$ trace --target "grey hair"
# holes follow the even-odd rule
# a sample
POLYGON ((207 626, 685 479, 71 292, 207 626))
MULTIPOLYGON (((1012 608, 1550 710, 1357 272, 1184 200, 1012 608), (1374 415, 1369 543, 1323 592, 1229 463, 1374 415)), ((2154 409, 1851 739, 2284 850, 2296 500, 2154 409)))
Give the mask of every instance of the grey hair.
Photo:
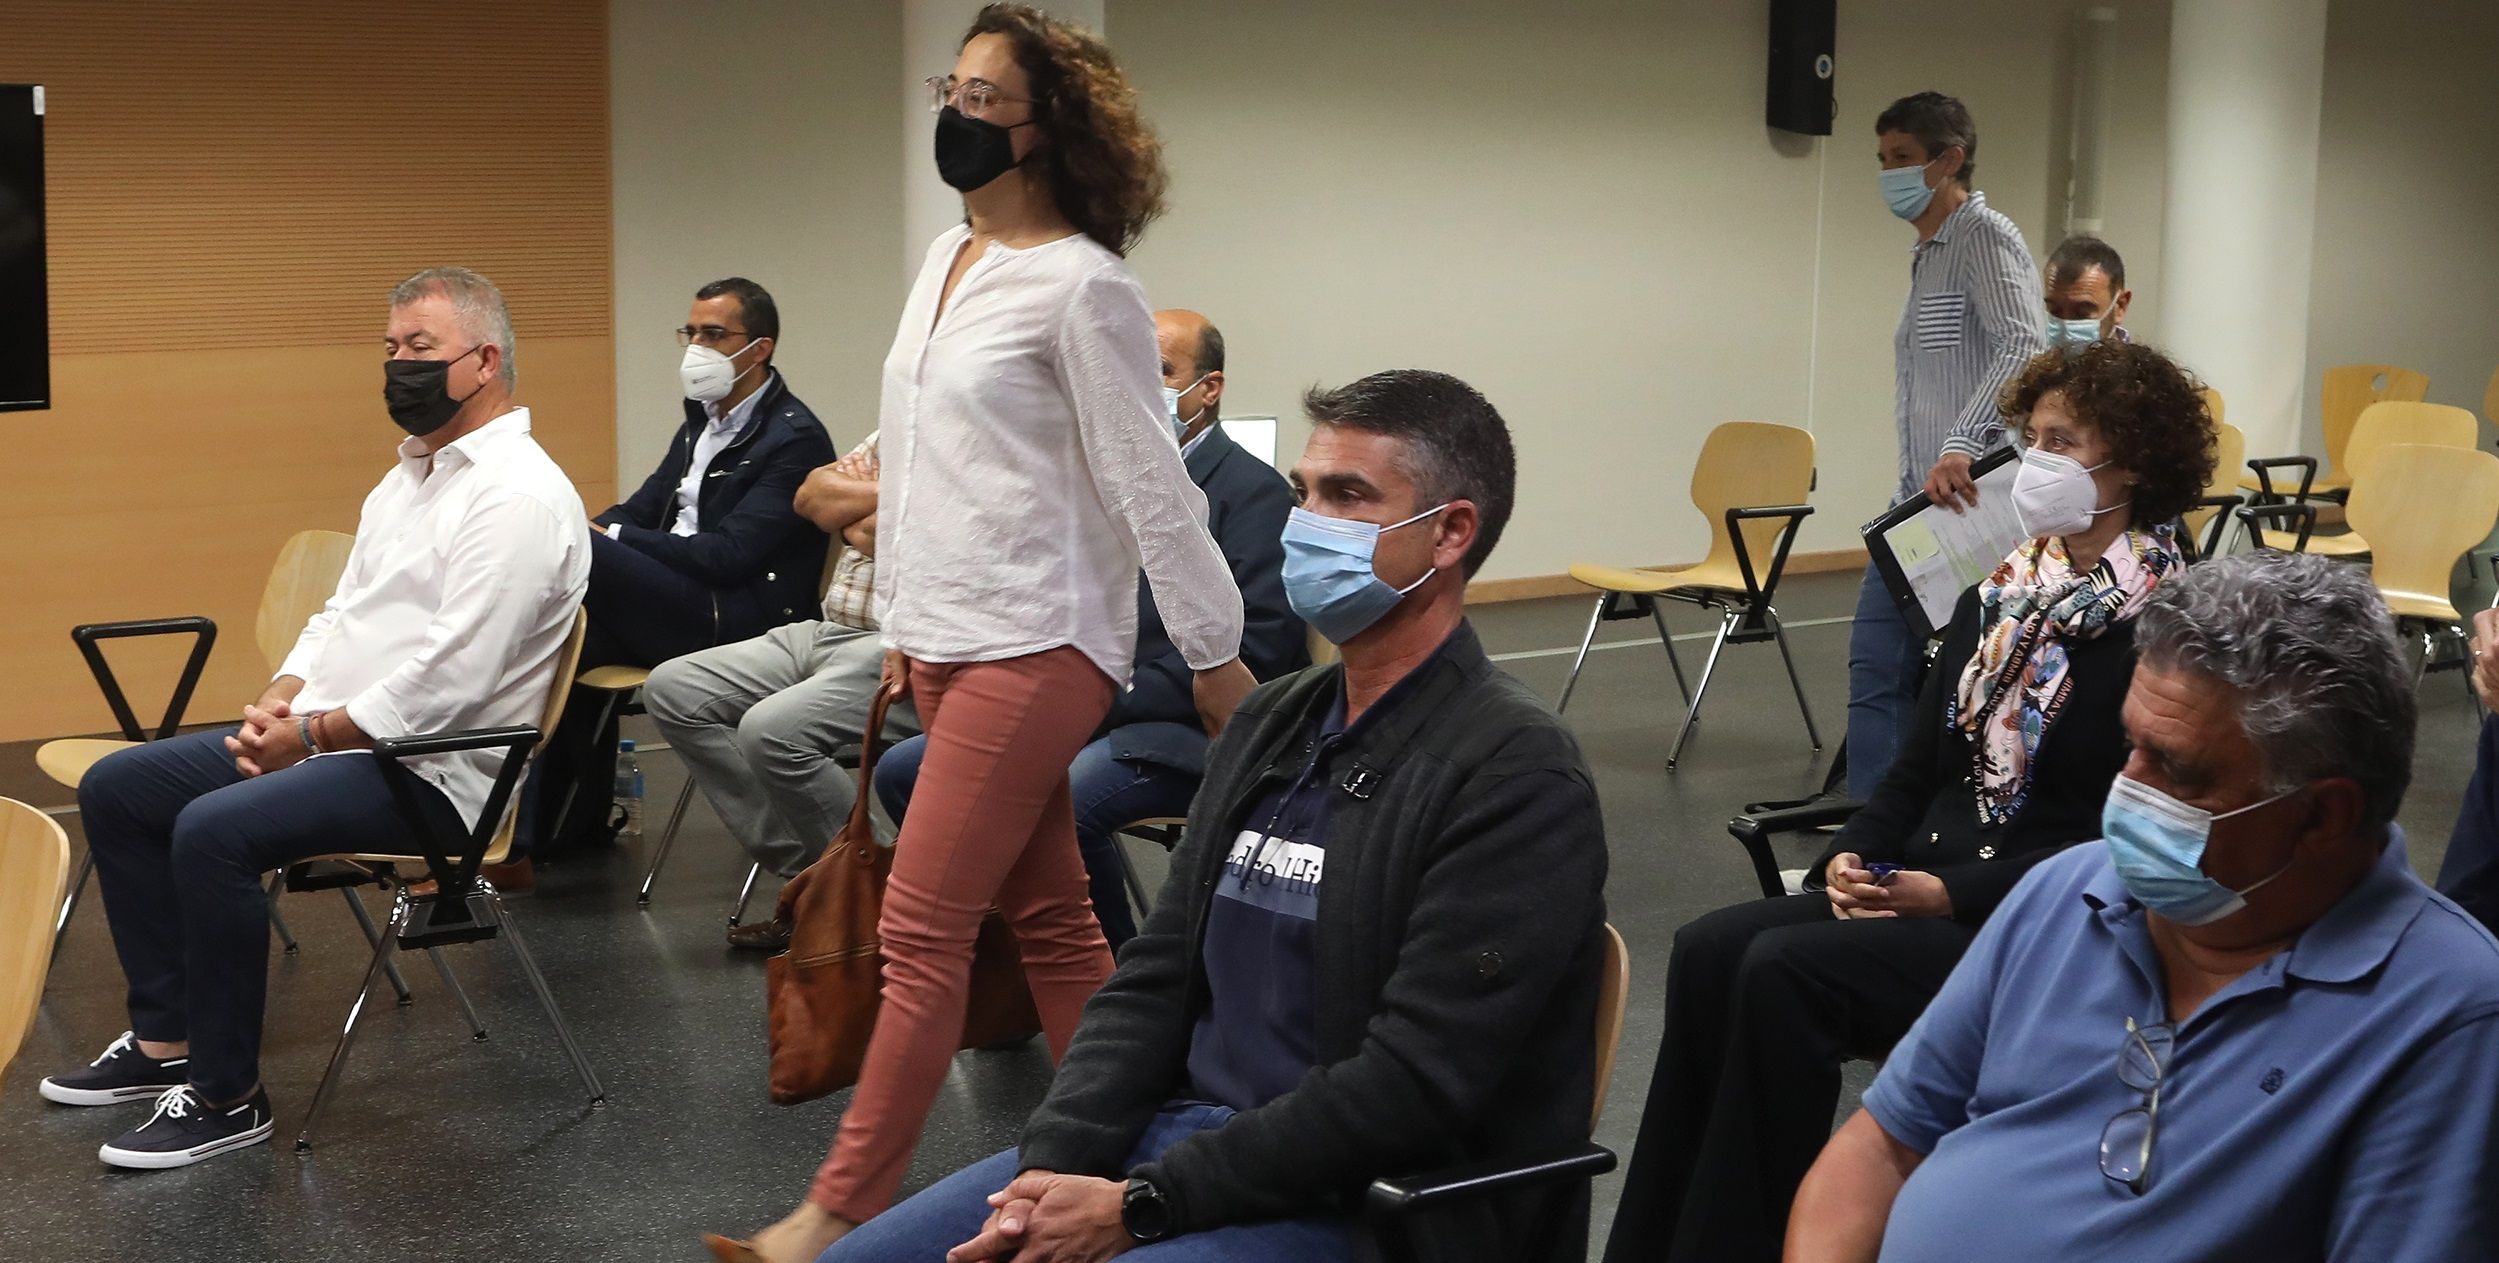
POLYGON ((422 270, 392 288, 389 303, 394 309, 428 297, 441 297, 450 303, 464 335, 477 344, 492 342, 500 351, 499 381, 508 389, 516 385, 516 353, 514 332, 506 304, 498 288, 484 276, 466 267, 442 266, 422 270))
POLYGON ((2364 793, 2364 827, 2375 829, 2393 821, 2411 778, 2417 711, 2414 673, 2407 663, 2390 613, 2363 569, 2312 555, 2258 550, 2195 566, 2157 588, 2138 618, 2135 638, 2141 662, 2157 669, 2182 671, 2224 683, 2238 695, 2240 725, 2264 763, 2271 793, 2284 792, 2318 779, 2348 775, 2364 793))

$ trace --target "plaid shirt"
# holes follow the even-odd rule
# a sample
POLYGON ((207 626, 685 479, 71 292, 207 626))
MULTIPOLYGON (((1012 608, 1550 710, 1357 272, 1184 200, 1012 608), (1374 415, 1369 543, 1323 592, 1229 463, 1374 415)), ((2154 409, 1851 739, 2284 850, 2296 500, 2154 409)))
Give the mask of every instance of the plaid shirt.
MULTIPOLYGON (((822 612, 826 621, 867 631, 879 630, 873 610, 875 564, 874 560, 837 538, 833 544, 836 554, 830 578, 823 597, 822 612)), ((878 453, 878 432, 872 432, 849 454, 875 461, 878 453)))

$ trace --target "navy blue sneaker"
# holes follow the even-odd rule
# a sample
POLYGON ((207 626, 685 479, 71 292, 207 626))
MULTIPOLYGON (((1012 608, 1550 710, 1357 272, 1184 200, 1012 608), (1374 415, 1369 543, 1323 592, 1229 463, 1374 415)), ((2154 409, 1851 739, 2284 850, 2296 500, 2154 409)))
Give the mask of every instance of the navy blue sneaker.
POLYGON ((265 1142, 272 1133, 272 1115, 266 1091, 257 1087, 242 1103, 216 1108, 205 1106, 195 1088, 185 1085, 163 1092, 148 1123, 100 1147, 99 1156, 106 1164, 127 1168, 158 1169, 186 1166, 226 1152, 265 1142))
POLYGON ((187 1081, 188 1056, 161 1060, 150 1058, 140 1051, 133 1033, 126 1031, 85 1068, 44 1078, 38 1086, 42 1098, 65 1105, 94 1106, 155 1098, 187 1081))

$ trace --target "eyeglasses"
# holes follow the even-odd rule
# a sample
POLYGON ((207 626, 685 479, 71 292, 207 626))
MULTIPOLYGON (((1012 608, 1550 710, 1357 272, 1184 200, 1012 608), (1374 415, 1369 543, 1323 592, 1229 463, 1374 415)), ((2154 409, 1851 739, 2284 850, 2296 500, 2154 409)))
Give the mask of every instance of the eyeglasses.
POLYGON ((752 337, 746 331, 711 325, 698 326, 688 325, 675 330, 680 346, 699 344, 707 346, 716 345, 721 339, 729 337, 752 337))
POLYGON ((959 81, 952 75, 930 76, 924 82, 930 94, 929 108, 932 113, 940 112, 950 102, 967 117, 980 118, 996 104, 1005 103, 1037 104, 1033 99, 1006 96, 993 83, 977 78, 959 81))
POLYGON ((2157 1129, 2157 1118, 2165 1065, 2173 1049, 2174 1032, 2168 1023, 2139 1028, 2131 1016, 2126 1021, 2127 1036, 2119 1051, 2118 1075, 2122 1084, 2142 1095, 2142 1104, 2117 1113, 2104 1127, 2100 1145, 2100 1170, 2105 1177, 2125 1185, 2136 1195, 2145 1193, 2150 1184, 2150 1161, 2157 1129))

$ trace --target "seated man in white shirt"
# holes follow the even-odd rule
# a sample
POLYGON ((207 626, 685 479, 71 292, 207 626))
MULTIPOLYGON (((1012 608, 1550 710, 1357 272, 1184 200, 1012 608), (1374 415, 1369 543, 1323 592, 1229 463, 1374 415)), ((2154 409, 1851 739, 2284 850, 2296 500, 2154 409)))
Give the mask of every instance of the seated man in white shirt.
POLYGON ((532 438, 529 411, 514 405, 513 332, 501 295, 486 278, 462 268, 434 268, 403 281, 391 294, 384 395, 391 418, 407 432, 394 466, 365 500, 355 542, 337 591, 307 625, 277 676, 236 726, 139 745, 99 761, 80 785, 80 809, 127 988, 131 1027, 87 1066, 43 1080, 41 1095, 68 1106, 154 1100, 151 1118, 101 1148, 103 1162, 133 1169, 177 1167, 262 1142, 271 1132, 271 1106, 258 1072, 268 947, 265 872, 346 847, 416 853, 422 837, 467 832, 482 813, 502 752, 476 751, 410 760, 419 819, 404 815, 369 748, 380 738, 538 723, 590 573, 587 515, 569 480, 532 438))

